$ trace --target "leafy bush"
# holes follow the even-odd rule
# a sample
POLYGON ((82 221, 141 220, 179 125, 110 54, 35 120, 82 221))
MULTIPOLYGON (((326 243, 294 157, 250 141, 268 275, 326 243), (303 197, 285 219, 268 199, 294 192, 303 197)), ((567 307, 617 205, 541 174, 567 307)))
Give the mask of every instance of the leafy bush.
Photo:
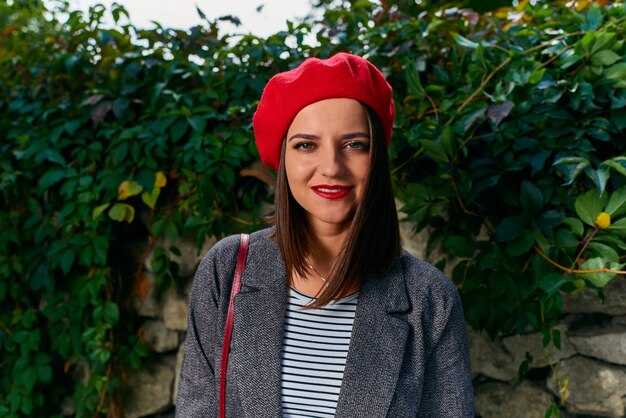
MULTIPOLYGON (((250 119, 268 77, 295 65, 308 56, 328 56, 343 49, 365 55, 386 72, 394 88, 398 113, 391 152, 397 192, 417 229, 430 228, 430 250, 440 245, 457 263, 452 277, 460 288, 469 324, 494 334, 542 330, 558 347, 559 335, 551 330, 562 310, 562 292, 576 292, 588 287, 600 290, 624 265, 626 214, 626 66, 624 42, 625 5, 568 7, 559 2, 499 10, 485 15, 453 8, 408 15, 405 8, 354 1, 340 6, 327 5, 322 17, 305 21, 267 38, 219 33, 219 21, 209 21, 186 32, 161 27, 141 31, 126 22, 126 11, 118 5, 109 11, 97 5, 86 16, 60 3, 47 12, 38 1, 18 0, 0 4, 0 167, 0 301, 0 416, 59 416, 68 396, 77 416, 118 415, 117 391, 123 370, 139 366, 146 353, 137 332, 138 322, 129 302, 145 280, 141 267, 159 237, 194 236, 200 243, 207 236, 259 229, 262 203, 271 200, 271 173, 257 166, 250 119), (115 30, 103 27, 103 16, 110 12, 119 26, 115 30)), ((162 248, 154 250, 153 265, 161 291, 180 282, 176 265, 162 248)))

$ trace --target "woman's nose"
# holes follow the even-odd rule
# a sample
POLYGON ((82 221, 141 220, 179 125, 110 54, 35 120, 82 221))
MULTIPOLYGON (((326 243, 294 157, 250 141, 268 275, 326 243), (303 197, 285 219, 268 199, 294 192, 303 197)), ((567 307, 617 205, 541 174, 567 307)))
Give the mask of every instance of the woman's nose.
POLYGON ((327 177, 335 177, 343 173, 344 167, 343 160, 341 152, 334 147, 326 147, 320 154, 320 160, 319 166, 321 174, 327 177))

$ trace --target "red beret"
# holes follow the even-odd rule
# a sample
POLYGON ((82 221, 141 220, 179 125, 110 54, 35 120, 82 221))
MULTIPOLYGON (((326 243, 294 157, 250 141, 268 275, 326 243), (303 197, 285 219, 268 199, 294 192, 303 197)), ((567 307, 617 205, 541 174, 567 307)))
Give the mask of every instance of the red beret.
POLYGON ((339 53, 328 59, 308 58, 297 68, 273 76, 266 85, 253 118, 253 123, 256 143, 263 163, 275 169, 279 167, 281 144, 291 123, 300 110, 313 103, 330 98, 353 98, 366 104, 372 108, 380 119, 387 144, 390 142, 395 111, 391 87, 377 68, 366 59, 346 53, 339 53))

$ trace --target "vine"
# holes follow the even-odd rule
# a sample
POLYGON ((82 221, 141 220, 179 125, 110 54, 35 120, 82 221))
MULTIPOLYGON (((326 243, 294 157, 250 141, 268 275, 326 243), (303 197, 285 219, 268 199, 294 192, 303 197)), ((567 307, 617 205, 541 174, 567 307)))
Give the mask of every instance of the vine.
POLYGON ((345 50, 365 56, 385 72, 394 89, 397 116, 390 150, 396 193, 416 230, 431 229, 428 250, 441 247, 446 255, 436 263, 443 268, 452 256, 458 262, 451 277, 460 289, 468 324, 493 335, 542 331, 546 344, 561 344, 553 327, 561 315, 564 294, 603 288, 624 273, 626 242, 626 91, 625 6, 620 1, 606 6, 588 2, 576 8, 561 2, 526 3, 480 15, 465 9, 415 9, 415 2, 320 2, 325 14, 311 17, 265 39, 248 34, 224 34, 211 19, 187 31, 158 26, 148 30, 132 27, 122 6, 94 6, 86 13, 71 10, 65 1, 46 9, 42 2, 26 0, 0 3, 0 231, 0 417, 43 416, 118 416, 123 413, 115 395, 122 391, 124 370, 140 367, 147 353, 138 333, 140 322, 128 301, 144 287, 143 262, 153 246, 153 268, 160 291, 184 281, 169 254, 178 250, 158 248, 159 238, 195 237, 199 245, 207 238, 262 228, 263 206, 271 200, 273 174, 259 169, 251 128, 252 115, 267 79, 310 56, 326 56, 345 50), (113 29, 103 25, 108 13, 117 24, 113 29))

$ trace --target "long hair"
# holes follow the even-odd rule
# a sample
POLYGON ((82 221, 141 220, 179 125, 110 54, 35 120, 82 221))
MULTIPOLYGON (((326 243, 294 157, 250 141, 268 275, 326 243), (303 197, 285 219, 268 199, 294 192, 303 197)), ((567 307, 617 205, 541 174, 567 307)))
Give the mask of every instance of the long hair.
MULTIPOLYGON (((370 131, 370 168, 367 174, 366 185, 362 201, 358 204, 344 245, 328 279, 328 284, 311 304, 307 305, 309 309, 323 307, 332 301, 347 296, 368 274, 382 271, 390 267, 400 255, 401 247, 397 213, 393 194, 387 149, 381 124, 377 115, 370 107, 362 103, 367 114, 370 131)), ((275 210, 271 220, 276 227, 272 238, 277 241, 284 260, 290 287, 292 283, 292 275, 294 271, 304 278, 308 270, 306 260, 309 250, 310 234, 304 210, 297 202, 290 191, 285 167, 285 144, 283 140, 275 191, 275 210)))

